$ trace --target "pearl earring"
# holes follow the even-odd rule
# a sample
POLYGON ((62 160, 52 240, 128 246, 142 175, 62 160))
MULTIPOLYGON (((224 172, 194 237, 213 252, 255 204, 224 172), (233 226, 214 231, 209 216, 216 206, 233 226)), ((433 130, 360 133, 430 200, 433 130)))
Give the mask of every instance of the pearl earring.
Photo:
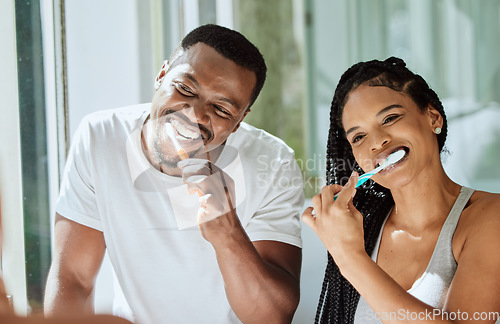
POLYGON ((436 127, 434 131, 436 135, 439 135, 441 133, 442 129, 440 127, 436 127))

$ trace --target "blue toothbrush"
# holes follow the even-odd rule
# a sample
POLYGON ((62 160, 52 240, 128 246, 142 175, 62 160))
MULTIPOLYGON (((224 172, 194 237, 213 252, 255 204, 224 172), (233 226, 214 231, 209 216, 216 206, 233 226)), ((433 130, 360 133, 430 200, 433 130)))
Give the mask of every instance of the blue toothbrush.
MULTIPOLYGON (((362 185, 363 184, 374 175, 383 169, 397 162, 402 158, 403 158, 405 154, 405 150, 399 150, 395 152, 390 154, 385 161, 376 168, 371 171, 367 172, 360 176, 359 175, 358 181, 356 185, 356 188, 362 185)), ((338 194, 334 195, 334 200, 337 198, 338 194)))

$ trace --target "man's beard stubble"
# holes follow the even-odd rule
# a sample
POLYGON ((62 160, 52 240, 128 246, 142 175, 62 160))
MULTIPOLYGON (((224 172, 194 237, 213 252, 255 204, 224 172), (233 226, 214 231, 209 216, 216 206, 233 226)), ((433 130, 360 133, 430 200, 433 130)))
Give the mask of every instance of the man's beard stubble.
MULTIPOLYGON (((171 141, 168 139, 163 139, 160 135, 161 130, 164 123, 157 121, 157 123, 154 127, 156 134, 153 141, 153 156, 158 164, 161 166, 164 166, 168 168, 177 168, 177 163, 181 161, 181 157, 177 154, 172 156, 168 156, 163 153, 161 148, 163 140, 171 141)), ((197 124, 198 128, 201 134, 205 134, 204 138, 210 140, 213 136, 212 132, 208 128, 203 125, 197 124)), ((204 146, 194 151, 190 152, 186 152, 190 158, 195 156, 203 150, 204 146)), ((163 116, 159 118, 160 120, 171 114, 176 114, 180 113, 173 110, 167 110, 163 116)), ((171 143, 174 150, 175 150, 173 143, 171 143)))

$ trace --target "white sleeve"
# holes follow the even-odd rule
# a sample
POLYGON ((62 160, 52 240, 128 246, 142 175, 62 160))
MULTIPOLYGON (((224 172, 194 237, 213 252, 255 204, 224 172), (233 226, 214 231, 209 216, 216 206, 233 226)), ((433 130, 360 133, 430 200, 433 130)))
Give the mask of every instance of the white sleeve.
POLYGON ((87 117, 80 124, 74 136, 68 156, 65 167, 58 200, 56 206, 56 212, 64 217, 91 228, 102 231, 102 227, 98 211, 94 187, 94 177, 91 160, 91 136, 90 127, 87 117))
MULTIPOLYGON (((268 240, 278 241, 290 244, 302 248, 300 215, 304 204, 303 184, 303 180, 301 171, 292 155, 288 158, 281 160, 278 167, 267 178, 267 188, 259 188, 259 190, 265 190, 264 200, 256 213, 255 213, 245 229, 251 241, 268 240)), ((274 167, 278 164, 273 163, 274 167)))

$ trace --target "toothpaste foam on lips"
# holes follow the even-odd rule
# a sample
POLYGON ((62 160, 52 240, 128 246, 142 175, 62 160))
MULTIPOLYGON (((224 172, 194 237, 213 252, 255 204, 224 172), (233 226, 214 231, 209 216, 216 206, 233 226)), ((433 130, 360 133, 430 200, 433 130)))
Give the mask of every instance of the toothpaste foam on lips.
POLYGON ((172 121, 171 119, 171 124, 175 130, 176 134, 176 138, 177 137, 181 140, 195 140, 199 138, 200 137, 200 133, 198 133, 190 129, 183 124, 177 120, 173 119, 172 121))

